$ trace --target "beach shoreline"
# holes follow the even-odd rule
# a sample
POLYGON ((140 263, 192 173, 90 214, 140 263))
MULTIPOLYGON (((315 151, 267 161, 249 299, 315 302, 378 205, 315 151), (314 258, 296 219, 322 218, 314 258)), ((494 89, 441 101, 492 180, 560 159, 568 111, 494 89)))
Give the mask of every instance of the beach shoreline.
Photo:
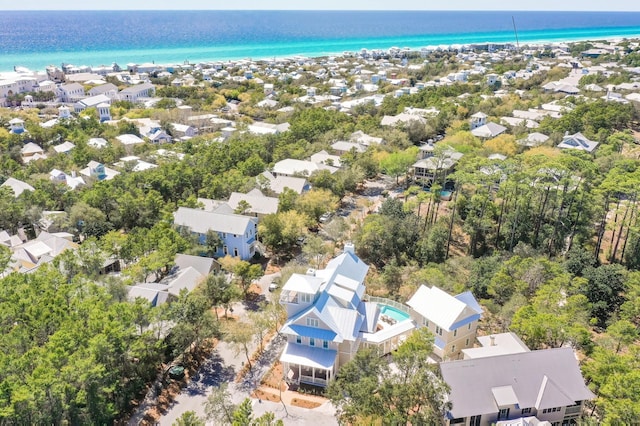
MULTIPOLYGON (((516 49, 516 42, 510 42, 485 40, 472 43, 459 43, 418 46, 393 46, 373 47, 363 47, 357 50, 346 50, 340 51, 307 53, 303 52, 276 56, 240 56, 201 58, 186 58, 182 60, 173 60, 161 61, 149 60, 149 54, 142 53, 139 57, 140 61, 129 61, 120 65, 123 69, 128 64, 155 64, 160 68, 171 68, 186 64, 209 64, 237 62, 252 62, 261 63, 274 61, 275 62, 297 58, 304 58, 309 59, 331 57, 343 57, 349 55, 358 55, 364 51, 368 52, 387 53, 392 49, 416 53, 420 53, 424 48, 428 51, 445 50, 468 50, 488 45, 498 46, 516 49)), ((536 49, 547 45, 552 48, 556 46, 582 42, 593 43, 601 42, 612 43, 618 43, 625 40, 640 40, 640 33, 632 35, 612 35, 594 38, 590 37, 572 39, 523 41, 519 45, 519 50, 536 49)), ((21 70, 25 73, 44 72, 47 66, 60 66, 57 64, 69 64, 92 68, 104 66, 118 62, 106 60, 98 65, 86 65, 66 60, 62 52, 58 63, 53 63, 37 68, 31 68, 18 63, 13 65, 13 69, 0 69, 0 74, 14 74, 17 70, 21 70)))

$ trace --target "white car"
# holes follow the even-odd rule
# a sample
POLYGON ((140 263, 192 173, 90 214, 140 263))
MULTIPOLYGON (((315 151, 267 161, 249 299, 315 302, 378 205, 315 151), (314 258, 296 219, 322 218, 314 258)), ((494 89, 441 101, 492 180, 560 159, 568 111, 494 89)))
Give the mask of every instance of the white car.
POLYGON ((271 282, 268 287, 268 291, 271 292, 272 292, 278 289, 279 287, 279 285, 277 283, 273 282, 271 282))

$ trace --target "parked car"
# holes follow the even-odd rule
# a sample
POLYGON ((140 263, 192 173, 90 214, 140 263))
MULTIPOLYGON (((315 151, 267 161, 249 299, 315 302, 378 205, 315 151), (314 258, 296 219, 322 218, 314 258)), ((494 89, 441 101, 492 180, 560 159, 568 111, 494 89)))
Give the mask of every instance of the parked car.
POLYGON ((324 223, 328 222, 332 215, 330 212, 326 212, 320 216, 319 221, 320 223, 324 223))

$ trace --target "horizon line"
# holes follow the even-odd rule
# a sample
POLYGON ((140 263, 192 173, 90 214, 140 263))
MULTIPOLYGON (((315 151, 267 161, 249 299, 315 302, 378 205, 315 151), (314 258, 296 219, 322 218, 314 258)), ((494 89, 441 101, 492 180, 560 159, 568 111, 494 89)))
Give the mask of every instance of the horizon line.
POLYGON ((493 12, 548 12, 555 13, 559 12, 582 13, 598 12, 615 13, 640 13, 640 10, 612 10, 596 9, 574 10, 524 9, 417 9, 212 9, 188 9, 172 8, 150 9, 69 9, 65 8, 55 9, 0 9, 0 11, 7 12, 78 12, 82 11, 103 12, 138 12, 189 11, 200 12, 205 11, 228 12, 392 12, 493 12))

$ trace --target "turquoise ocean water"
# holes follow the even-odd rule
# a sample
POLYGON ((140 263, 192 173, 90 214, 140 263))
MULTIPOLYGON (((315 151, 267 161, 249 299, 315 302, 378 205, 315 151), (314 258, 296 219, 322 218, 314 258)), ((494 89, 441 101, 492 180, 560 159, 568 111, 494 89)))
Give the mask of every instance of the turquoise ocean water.
POLYGON ((257 59, 298 55, 317 56, 367 49, 383 49, 395 46, 417 48, 426 46, 491 42, 515 44, 514 19, 520 43, 551 41, 594 40, 609 38, 640 37, 640 13, 620 12, 466 12, 310 11, 46 11, 0 12, 0 71, 10 71, 15 65, 42 70, 46 65, 66 63, 95 66, 116 62, 120 64, 154 62, 163 64, 248 58, 257 59))

